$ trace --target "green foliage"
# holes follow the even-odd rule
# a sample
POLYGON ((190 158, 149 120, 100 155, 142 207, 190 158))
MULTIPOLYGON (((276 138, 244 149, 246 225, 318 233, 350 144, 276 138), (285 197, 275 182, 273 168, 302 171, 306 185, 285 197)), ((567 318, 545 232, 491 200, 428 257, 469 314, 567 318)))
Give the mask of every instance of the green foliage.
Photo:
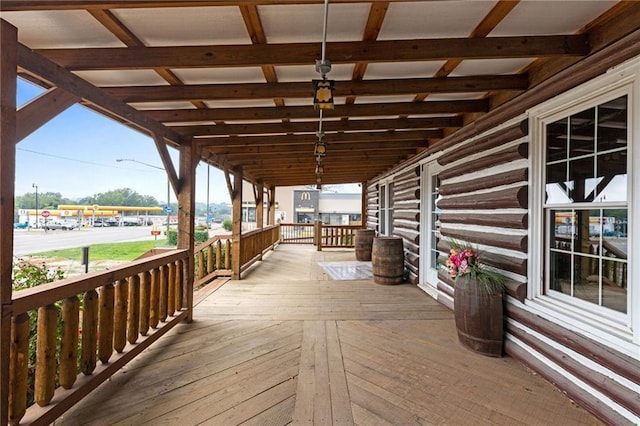
MULTIPOLYGON (((144 241, 139 241, 115 243, 95 244, 90 246, 90 254, 89 252, 90 261, 113 260, 131 261, 143 254, 154 248, 165 244, 165 240, 148 240, 144 241)), ((53 258, 54 257, 80 261, 82 254, 82 248, 76 247, 77 248, 62 249, 32 254, 32 256, 53 258)))
POLYGON ((194 238, 195 242, 203 242, 207 241, 209 237, 208 232, 207 230, 196 230, 194 233, 194 238))
MULTIPOLYGON (((167 234, 167 244, 173 246, 177 246, 178 240, 178 233, 176 229, 170 228, 167 234)), ((194 242, 204 242, 208 240, 209 236, 207 230, 196 230, 194 233, 194 242)))
POLYGON ((462 276, 468 276, 471 280, 479 285, 486 293, 499 293, 504 291, 506 279, 502 274, 482 263, 481 260, 482 256, 478 249, 466 243, 455 240, 449 240, 450 249, 450 253, 444 268, 454 280, 462 276))
POLYGON ((169 228, 166 232, 167 240, 167 244, 171 246, 177 246, 178 234, 177 230, 173 228, 169 228))
POLYGON ((79 204, 98 205, 134 206, 149 207, 159 206, 159 204, 156 198, 151 196, 144 196, 129 188, 122 188, 103 193, 93 194, 95 195, 83 198, 78 201, 79 204))
POLYGON ((227 231, 231 231, 232 229, 232 221, 229 219, 225 219, 222 223, 222 228, 226 230, 227 231))
MULTIPOLYGON (((43 193, 38 192, 38 209, 53 208, 57 208, 58 205, 63 204, 76 204, 75 201, 68 198, 64 198, 60 193, 49 192, 43 193)), ((15 196, 15 209, 36 209, 35 195, 35 191, 21 196, 15 196)))
MULTIPOLYGON (((39 264, 35 264, 19 258, 13 267, 13 287, 14 291, 35 287, 42 284, 59 280, 64 278, 64 273, 60 268, 53 269, 49 268, 45 263, 39 264)), ((37 311, 28 311, 30 331, 28 359, 28 372, 27 381, 28 385, 27 406, 33 405, 34 400, 33 392, 35 380, 36 354, 37 338, 37 311)), ((62 319, 58 316, 57 333, 57 345, 59 349, 62 332, 62 319)), ((59 313, 62 302, 57 302, 56 307, 59 313)), ((58 385, 56 378, 56 386, 58 385)))
POLYGON ((45 263, 39 264, 34 264, 24 259, 18 259, 13 268, 13 290, 16 291, 34 287, 41 284, 51 282, 65 278, 64 277, 64 273, 60 268, 50 269, 45 263))

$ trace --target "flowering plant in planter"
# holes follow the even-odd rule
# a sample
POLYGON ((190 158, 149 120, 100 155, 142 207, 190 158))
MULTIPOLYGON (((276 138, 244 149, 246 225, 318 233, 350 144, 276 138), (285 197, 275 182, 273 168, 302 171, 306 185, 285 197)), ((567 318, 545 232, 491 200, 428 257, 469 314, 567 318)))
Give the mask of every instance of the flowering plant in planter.
POLYGON ((479 285, 488 293, 502 292, 504 289, 505 281, 504 276, 479 262, 479 254, 477 250, 470 247, 466 247, 456 242, 450 242, 451 247, 449 255, 445 263, 445 267, 451 278, 456 279, 460 277, 467 277, 471 279, 479 285))

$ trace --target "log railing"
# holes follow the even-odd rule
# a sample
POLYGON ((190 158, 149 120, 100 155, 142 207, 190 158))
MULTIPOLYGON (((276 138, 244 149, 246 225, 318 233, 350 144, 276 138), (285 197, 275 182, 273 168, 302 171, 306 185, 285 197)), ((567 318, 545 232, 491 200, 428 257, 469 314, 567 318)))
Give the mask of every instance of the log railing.
POLYGON ((194 287, 197 288, 208 283, 219 276, 231 276, 231 252, 232 238, 230 234, 223 236, 215 236, 206 241, 195 246, 194 252, 195 254, 195 280, 194 287))
POLYGON ((188 291, 194 291, 186 281, 186 270, 189 254, 187 250, 175 250, 165 254, 159 254, 108 270, 54 282, 15 292, 12 303, 9 393, 9 424, 51 424, 61 415, 188 315, 184 305, 188 291), (35 345, 35 372, 29 372, 30 347, 35 345), (30 378, 33 385, 33 393, 29 396, 30 378), (30 396, 35 403, 27 409, 30 396), (31 337, 32 324, 36 333, 31 337))
POLYGON ((257 229, 249 232, 241 236, 241 247, 240 260, 241 270, 244 270, 253 264, 255 261, 260 259, 264 252, 276 245, 280 240, 280 225, 272 225, 267 227, 257 229))

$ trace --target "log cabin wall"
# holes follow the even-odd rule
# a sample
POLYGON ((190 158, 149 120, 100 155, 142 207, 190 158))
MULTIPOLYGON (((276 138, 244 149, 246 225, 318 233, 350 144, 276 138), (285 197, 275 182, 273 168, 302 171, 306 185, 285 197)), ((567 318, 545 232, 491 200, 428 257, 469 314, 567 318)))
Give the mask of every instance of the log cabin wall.
MULTIPOLYGON (((527 266, 528 150, 528 140, 525 116, 518 116, 508 123, 475 138, 471 138, 442 154, 437 161, 444 168, 439 174, 440 182, 438 207, 440 211, 440 233, 443 238, 438 244, 439 251, 445 255, 449 250, 448 239, 470 244, 480 249, 482 262, 501 270, 509 278, 507 292, 522 301, 526 295, 527 266)), ((438 274, 438 300, 453 310, 453 281, 441 269, 438 274)))
MULTIPOLYGON (((574 327, 535 307, 528 293, 529 271, 541 265, 527 265, 535 256, 529 253, 530 239, 543 237, 531 234, 529 223, 532 210, 528 203, 533 170, 529 159, 530 145, 527 110, 607 71, 602 65, 598 72, 593 61, 588 59, 575 67, 575 74, 582 74, 583 81, 570 81, 532 90, 520 99, 442 141, 439 149, 429 149, 425 155, 405 164, 376 181, 369 182, 369 192, 392 176, 395 188, 393 225, 395 234, 405 238, 406 261, 412 284, 419 276, 420 233, 427 231, 419 229, 420 195, 424 201, 428 194, 419 194, 419 164, 436 159, 441 166, 438 208, 440 212, 440 262, 444 262, 449 247, 445 240, 452 239, 470 243, 481 248, 484 262, 502 271, 508 280, 505 308, 505 353, 517 359, 556 386, 580 405, 608 424, 638 424, 640 419, 640 359, 637 352, 620 349, 600 333, 574 327), (414 211, 419 213, 415 221, 411 217, 414 211)), ((434 298, 453 310, 453 281, 440 270, 434 298)), ((369 210, 375 210, 378 205, 370 201, 369 210)), ((620 57, 620 63, 629 58, 620 57)))
POLYGON ((379 232, 379 224, 378 220, 379 214, 379 185, 377 184, 367 185, 367 210, 366 215, 367 217, 366 228, 375 230, 377 235, 379 232))
POLYGON ((420 214, 420 166, 414 166, 394 176, 393 181, 393 234, 403 238, 405 266, 405 271, 407 271, 407 279, 411 284, 418 285, 420 233, 419 212, 420 214))

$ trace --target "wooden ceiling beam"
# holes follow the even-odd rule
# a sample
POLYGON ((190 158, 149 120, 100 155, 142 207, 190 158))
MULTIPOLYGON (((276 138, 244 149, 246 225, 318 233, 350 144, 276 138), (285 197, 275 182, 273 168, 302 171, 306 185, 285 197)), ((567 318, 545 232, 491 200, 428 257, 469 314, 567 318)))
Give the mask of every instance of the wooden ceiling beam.
MULTIPOLYGON (((317 43, 281 43, 262 45, 227 45, 156 47, 39 49, 37 52, 69 70, 115 70, 119 69, 190 68, 241 67, 271 65, 306 65, 321 57, 321 45, 317 43)), ((566 56, 586 56, 589 52, 589 38, 584 35, 555 35, 551 36, 521 36, 511 37, 422 39, 382 41, 327 42, 327 50, 331 52, 332 64, 350 64, 356 62, 389 62, 434 61, 454 59, 494 59, 566 56)))
MULTIPOLYGON (((314 146, 313 142, 308 141, 303 145, 280 145, 276 144, 255 146, 212 146, 206 147, 206 150, 217 155, 242 154, 250 155, 254 154, 258 155, 274 153, 279 155, 286 154, 296 154, 300 153, 313 154, 314 146)), ((390 142, 385 140, 378 142, 366 142, 366 145, 351 142, 347 143, 331 144, 329 149, 332 153, 337 152, 359 151, 365 149, 369 151, 388 150, 418 148, 427 147, 423 141, 394 141, 390 142)))
MULTIPOLYGON (((264 99, 273 98, 311 98, 312 86, 310 82, 220 84, 206 84, 175 86, 139 86, 105 87, 104 91, 129 103, 169 101, 187 101, 195 99, 206 100, 264 99)), ((334 96, 379 96, 424 93, 479 93, 498 90, 515 91, 525 91, 528 87, 527 75, 487 75, 485 76, 434 78, 391 79, 351 81, 336 81, 334 96)))
MULTIPOLYGON (((258 107, 236 108, 214 108, 207 110, 190 109, 158 110, 145 110, 146 115, 162 123, 201 122, 220 120, 228 121, 239 120, 245 121, 250 120, 309 119, 318 119, 318 111, 311 106, 287 106, 285 107, 258 107)), ((404 114, 449 114, 457 112, 458 101, 438 101, 440 102, 418 103, 409 102, 405 103, 338 105, 332 110, 325 110, 323 114, 324 118, 345 118, 387 116, 392 116, 404 114)), ((438 127, 462 127, 462 121, 459 117, 448 116, 444 117, 428 117, 420 120, 429 120, 434 123, 429 126, 438 127)), ((465 109, 472 105, 476 108, 485 110, 489 107, 486 101, 477 102, 472 100, 473 104, 465 104, 465 109)))
MULTIPOLYGON (((347 133, 333 133, 325 134, 323 140, 327 145, 338 144, 349 144, 358 143, 381 142, 392 143, 398 141, 420 141, 426 144, 427 139, 438 139, 442 137, 442 133, 438 130, 412 130, 408 131, 361 132, 347 133)), ((285 146, 314 144, 316 139, 315 135, 270 135, 266 136, 239 136, 196 139, 195 143, 203 148, 216 147, 229 147, 233 146, 238 147, 263 146, 277 145, 285 146)))
MULTIPOLYGON (((273 159, 282 161, 283 153, 278 151, 271 152, 251 153, 245 153, 241 152, 222 154, 215 152, 221 158, 232 162, 237 161, 260 159, 273 159)), ((374 158, 378 156, 382 158, 387 158, 391 155, 395 156, 399 155, 404 156, 416 153, 416 148, 404 148, 398 147, 392 150, 388 149, 384 150, 367 150, 367 158, 374 158)), ((340 156, 342 161, 357 157, 362 156, 362 147, 358 150, 344 150, 330 149, 331 156, 340 156)), ((291 158, 295 157, 300 158, 309 157, 315 161, 313 146, 303 151, 296 150, 289 153, 291 158)))
MULTIPOLYGON (((173 127, 173 129, 183 134, 193 136, 218 136, 299 133, 315 134, 318 129, 318 121, 304 121, 304 122, 240 124, 225 124, 214 126, 187 126, 173 127)), ((347 121, 323 120, 322 125, 323 132, 351 132, 365 130, 373 131, 380 130, 437 129, 444 127, 461 127, 461 120, 457 117, 437 117, 435 118, 424 118, 373 120, 353 120, 347 121)))

